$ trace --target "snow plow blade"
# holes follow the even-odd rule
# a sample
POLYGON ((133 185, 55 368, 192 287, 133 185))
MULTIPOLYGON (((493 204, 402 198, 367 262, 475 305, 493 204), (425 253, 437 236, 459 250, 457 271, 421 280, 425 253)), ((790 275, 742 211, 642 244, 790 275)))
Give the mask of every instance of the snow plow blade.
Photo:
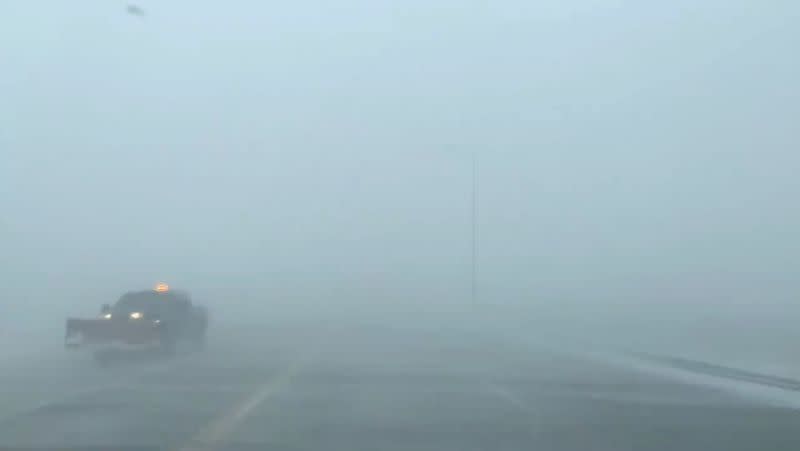
POLYGON ((160 336, 158 328, 153 323, 126 320, 122 321, 102 319, 87 319, 71 318, 66 320, 66 326, 64 342, 66 348, 77 348, 89 345, 103 345, 118 344, 136 346, 158 344, 160 336))

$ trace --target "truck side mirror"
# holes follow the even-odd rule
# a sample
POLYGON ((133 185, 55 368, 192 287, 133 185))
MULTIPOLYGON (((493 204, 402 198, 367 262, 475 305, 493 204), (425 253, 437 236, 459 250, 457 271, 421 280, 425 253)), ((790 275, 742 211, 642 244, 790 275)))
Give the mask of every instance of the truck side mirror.
POLYGON ((104 314, 110 313, 111 309, 110 305, 108 304, 102 304, 101 309, 101 313, 104 314))

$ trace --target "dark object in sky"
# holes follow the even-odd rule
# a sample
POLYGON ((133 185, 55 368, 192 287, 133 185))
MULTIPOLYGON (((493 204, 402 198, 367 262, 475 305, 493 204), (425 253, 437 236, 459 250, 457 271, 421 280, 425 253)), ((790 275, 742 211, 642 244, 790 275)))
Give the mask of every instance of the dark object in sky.
POLYGON ((133 4, 129 4, 127 7, 127 12, 132 15, 141 16, 145 16, 145 13, 143 9, 138 6, 133 4))

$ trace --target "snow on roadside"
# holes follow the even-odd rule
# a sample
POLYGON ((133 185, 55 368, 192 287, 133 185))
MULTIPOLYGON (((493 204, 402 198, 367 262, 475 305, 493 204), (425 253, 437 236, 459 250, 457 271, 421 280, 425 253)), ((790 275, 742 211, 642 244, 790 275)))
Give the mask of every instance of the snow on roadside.
POLYGON ((601 364, 613 365, 684 383, 704 386, 714 390, 722 390, 742 399, 784 408, 800 409, 800 391, 793 390, 693 371, 687 368, 678 368, 667 363, 647 360, 636 355, 648 355, 687 359, 777 378, 800 380, 800 332, 796 338, 793 330, 751 326, 739 334, 735 328, 689 330, 679 329, 672 324, 662 327, 647 327, 628 324, 629 327, 587 328, 580 331, 559 323, 558 327, 539 328, 531 332, 515 330, 510 335, 516 341, 521 341, 535 347, 573 355, 577 358, 589 359, 601 364))
POLYGON ((744 342, 732 337, 728 343, 700 341, 679 345, 675 342, 658 344, 644 342, 627 348, 631 351, 693 360, 766 375, 800 380, 800 342, 789 341, 780 343, 758 342, 744 342))
POLYGON ((594 360, 600 363, 610 364, 628 368, 657 377, 666 378, 687 384, 704 386, 710 389, 724 391, 741 399, 770 405, 781 408, 800 410, 800 391, 791 390, 749 382, 736 380, 693 371, 653 362, 627 355, 595 352, 588 351, 580 353, 580 357, 594 360))

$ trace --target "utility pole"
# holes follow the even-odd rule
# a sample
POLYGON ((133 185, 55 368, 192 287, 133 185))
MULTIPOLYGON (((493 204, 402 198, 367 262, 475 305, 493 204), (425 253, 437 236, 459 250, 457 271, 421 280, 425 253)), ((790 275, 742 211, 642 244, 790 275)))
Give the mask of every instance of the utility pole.
POLYGON ((471 154, 472 165, 471 184, 472 187, 471 192, 471 302, 474 307, 477 303, 477 175, 477 154, 474 149, 471 154))

